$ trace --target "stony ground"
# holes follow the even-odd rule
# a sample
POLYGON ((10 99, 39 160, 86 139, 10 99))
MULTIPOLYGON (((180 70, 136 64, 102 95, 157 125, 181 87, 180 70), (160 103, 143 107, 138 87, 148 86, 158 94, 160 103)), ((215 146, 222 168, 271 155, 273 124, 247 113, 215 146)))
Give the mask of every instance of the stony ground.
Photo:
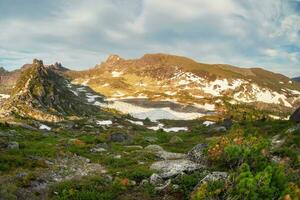
MULTIPOLYGON (((40 130, 35 122, 26 124, 19 123, 12 125, 1 123, 0 136, 0 199, 148 199, 189 199, 197 189, 208 183, 218 181, 227 181, 234 170, 210 159, 208 151, 222 138, 234 135, 242 128, 247 131, 260 134, 269 141, 274 152, 290 142, 291 138, 299 133, 299 127, 290 122, 280 121, 242 123, 226 124, 222 122, 208 126, 199 121, 194 121, 187 132, 166 132, 162 130, 154 131, 139 125, 125 122, 115 117, 111 125, 96 125, 94 120, 85 120, 56 124, 46 124, 52 130, 40 130)), ((275 162, 291 162, 291 158, 284 154, 267 154, 275 162)), ((299 148, 299 136, 293 139, 294 144, 293 151, 297 152, 299 148)), ((299 172, 299 167, 288 167, 299 172)))

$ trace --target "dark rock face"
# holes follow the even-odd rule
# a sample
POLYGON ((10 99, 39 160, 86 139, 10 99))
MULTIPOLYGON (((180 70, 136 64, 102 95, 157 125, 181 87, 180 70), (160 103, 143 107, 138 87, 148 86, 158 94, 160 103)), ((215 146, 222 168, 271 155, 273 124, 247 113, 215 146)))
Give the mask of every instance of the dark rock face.
POLYGON ((290 120, 297 123, 300 123, 300 108, 299 108, 290 116, 290 120))
POLYGON ((230 118, 225 118, 223 122, 223 126, 228 130, 232 127, 233 123, 231 116, 230 118))

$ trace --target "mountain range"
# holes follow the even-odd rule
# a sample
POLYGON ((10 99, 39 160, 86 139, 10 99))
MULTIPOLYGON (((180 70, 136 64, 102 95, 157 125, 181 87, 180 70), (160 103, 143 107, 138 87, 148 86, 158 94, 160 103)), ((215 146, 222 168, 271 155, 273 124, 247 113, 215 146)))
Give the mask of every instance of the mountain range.
MULTIPOLYGON (((204 112, 227 113, 234 106, 246 106, 263 111, 276 118, 283 118, 288 116, 294 109, 300 105, 300 83, 285 76, 258 68, 243 68, 222 64, 204 64, 185 57, 163 54, 147 54, 140 58, 126 60, 116 55, 109 56, 107 60, 88 70, 78 71, 69 70, 58 63, 46 66, 40 61, 34 60, 32 64, 25 64, 21 69, 9 72, 1 68, 0 81, 0 89, 2 97, 7 98, 2 108, 4 114, 17 113, 22 116, 34 116, 40 118, 47 115, 49 119, 57 121, 61 116, 79 113, 83 108, 87 113, 96 106, 112 108, 132 115, 132 110, 124 109, 130 105, 138 106, 138 108, 148 108, 156 104, 156 107, 161 107, 175 105, 168 114, 189 105, 189 112, 196 113, 200 110, 204 112), (103 99, 111 103, 103 105, 103 99), (102 102, 95 99, 103 97, 102 102), (86 109, 86 104, 93 108, 86 109), (119 102, 113 105, 112 102, 119 102)), ((196 118, 203 115, 192 115, 196 118)), ((136 116, 145 114, 139 112, 136 116)), ((155 112, 150 115, 159 115, 155 112)))
POLYGON ((107 60, 87 70, 77 71, 66 68, 59 63, 45 65, 42 60, 34 59, 32 63, 10 72, 0 67, 0 200, 13 199, 27 200, 38 199, 115 199, 119 200, 146 199, 190 199, 194 200, 211 199, 297 199, 299 195, 300 108, 296 109, 300 104, 300 84, 283 75, 257 68, 243 68, 220 64, 203 64, 185 57, 163 54, 147 54, 140 58, 127 60, 115 55, 110 56, 107 60))

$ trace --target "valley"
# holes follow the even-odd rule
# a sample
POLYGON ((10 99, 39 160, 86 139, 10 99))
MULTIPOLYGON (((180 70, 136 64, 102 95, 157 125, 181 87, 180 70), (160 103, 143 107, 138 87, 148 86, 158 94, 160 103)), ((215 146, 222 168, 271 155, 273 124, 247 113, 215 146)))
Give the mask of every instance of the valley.
POLYGON ((0 70, 0 200, 17 199, 52 199, 56 200, 77 199, 137 199, 190 199, 194 200, 211 199, 298 199, 300 195, 299 181, 300 167, 300 115, 297 109, 300 105, 300 83, 281 75, 258 68, 243 68, 219 64, 203 64, 185 57, 163 54, 147 54, 140 58, 126 60, 113 54, 105 61, 88 70, 76 71, 65 68, 59 62, 49 66, 37 59, 15 71, 0 70))

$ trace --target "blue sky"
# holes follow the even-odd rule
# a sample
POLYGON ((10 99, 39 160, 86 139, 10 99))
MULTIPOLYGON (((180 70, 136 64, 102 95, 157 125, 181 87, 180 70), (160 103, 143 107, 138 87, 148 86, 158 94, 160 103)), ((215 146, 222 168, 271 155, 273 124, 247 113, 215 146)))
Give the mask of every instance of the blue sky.
POLYGON ((246 67, 261 67, 290 76, 300 76, 300 0, 165 0, 25 0, 0 0, 0 65, 11 70, 30 62, 35 58, 43 59, 45 63, 61 62, 64 66, 74 69, 83 69, 94 66, 104 60, 111 54, 117 54, 125 58, 137 58, 146 53, 156 53, 161 52, 186 56, 205 63, 223 63, 246 67))

